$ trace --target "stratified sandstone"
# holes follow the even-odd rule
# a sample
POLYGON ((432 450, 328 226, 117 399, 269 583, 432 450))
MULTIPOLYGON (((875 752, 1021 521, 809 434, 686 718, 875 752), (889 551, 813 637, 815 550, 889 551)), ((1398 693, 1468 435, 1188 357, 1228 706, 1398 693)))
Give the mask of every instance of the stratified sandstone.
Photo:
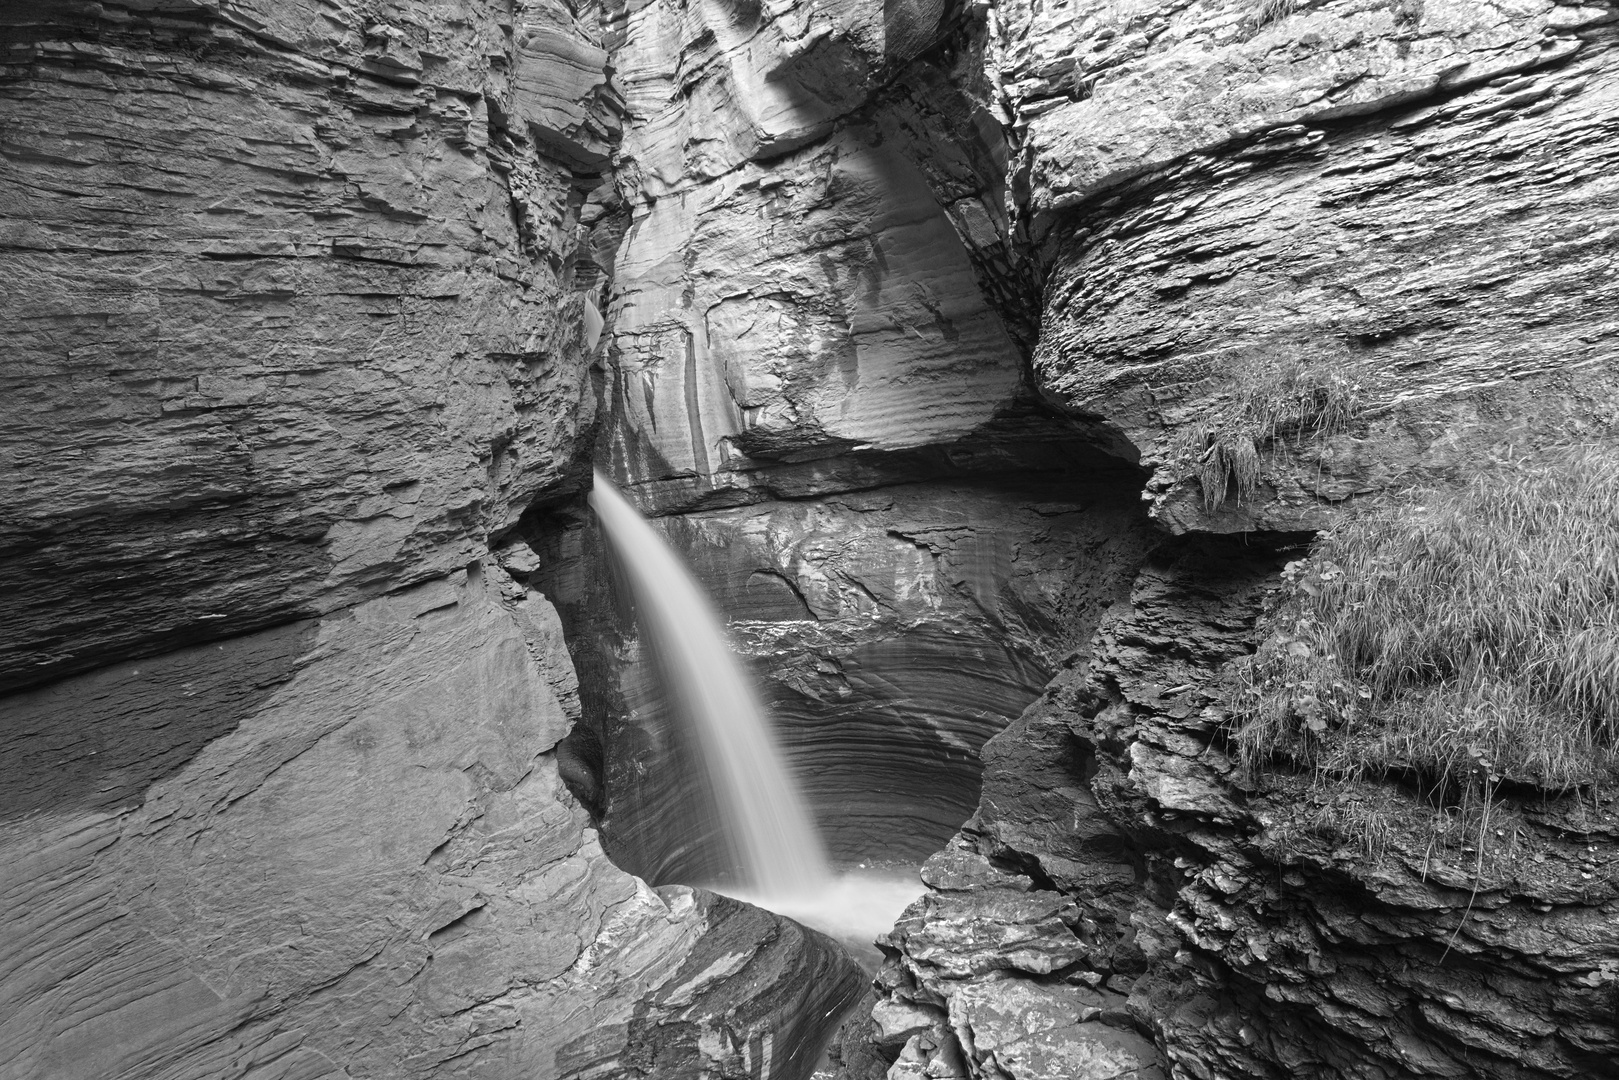
MULTIPOLYGON (((610 317, 615 345, 607 401, 610 453, 647 508, 672 510, 691 494, 753 485, 750 475, 778 462, 798 462, 869 450, 896 450, 955 442, 988 424, 1025 396, 1021 345, 982 286, 983 259, 958 233, 970 220, 987 249, 998 243, 985 209, 967 210, 992 156, 980 138, 956 148, 925 137, 933 128, 914 100, 884 84, 937 39, 941 12, 926 5, 801 4, 749 9, 712 4, 689 7, 660 1, 631 10, 616 61, 633 121, 626 126, 618 173, 632 223, 619 248, 610 317)), ((930 106, 949 112, 962 95, 945 90, 930 106)))
MULTIPOLYGON (((553 749, 570 724, 538 656, 555 646, 554 614, 498 571, 475 571, 408 589, 288 633, 272 630, 203 647, 225 661, 275 653, 285 661, 252 696, 201 679, 177 685, 168 659, 135 661, 8 700, 8 720, 25 731, 56 733, 56 754, 102 756, 64 742, 89 698, 104 725, 140 734, 205 718, 230 729, 132 805, 123 744, 101 732, 107 768, 77 762, 45 799, 0 826, 0 932, 9 944, 0 990, 0 1056, 10 1077, 101 1078, 131 1075, 267 1076, 580 1076, 647 1068, 652 1075, 694 1075, 700 1066, 727 1068, 779 1040, 783 1057, 811 1042, 812 1021, 854 995, 854 966, 827 942, 763 913, 683 888, 654 891, 606 861, 583 812, 562 790, 553 749)), ((34 773, 60 767, 28 735, 7 745, 6 762, 34 773)))
POLYGON ((0 841, 0 1075, 22 1078, 418 1076, 805 1075, 822 1025, 857 992, 855 967, 827 942, 773 916, 687 888, 654 890, 611 865, 559 775, 555 747, 578 715, 577 692, 552 609, 484 557, 530 503, 566 487, 591 410, 586 369, 600 336, 602 178, 619 114, 595 14, 550 4, 464 4, 28 3, 0 10, 0 319, 7 347, 0 439, 8 469, 0 543, 0 841))
POLYGON ((213 638, 324 611, 464 566, 538 494, 559 482, 582 416, 585 299, 560 272, 571 253, 576 178, 565 164, 536 150, 518 107, 544 117, 537 92, 509 86, 513 31, 471 2, 373 15, 308 5, 176 4, 151 17, 69 3, 11 7, 0 17, 7 152, 0 164, 6 400, 3 554, 5 605, 0 687, 26 685, 127 654, 213 638))
MULTIPOLYGON (((1454 477, 1492 453, 1607 435, 1616 421, 1615 324, 1602 297, 1614 248, 1607 224, 1615 211, 1615 59, 1607 33, 1536 35, 1524 29, 1530 54, 1559 62, 1495 79, 1472 91, 1389 101, 1375 118, 1327 123, 1276 113, 1263 134, 1233 142, 1204 141, 1189 158, 1093 200, 1053 227, 1053 258, 1042 337, 1033 361, 1045 393, 1065 407, 1116 424, 1157 468, 1151 484, 1155 513, 1173 530, 1319 529, 1343 500, 1399 485, 1454 477), (1258 441, 1260 478, 1254 495, 1211 509, 1194 475, 1207 447, 1195 430, 1219 431, 1242 391, 1297 367, 1341 380, 1353 415, 1343 430, 1314 439, 1308 415, 1283 437, 1258 441)), ((1307 34, 1323 14, 1297 20, 1296 33, 1307 34)))

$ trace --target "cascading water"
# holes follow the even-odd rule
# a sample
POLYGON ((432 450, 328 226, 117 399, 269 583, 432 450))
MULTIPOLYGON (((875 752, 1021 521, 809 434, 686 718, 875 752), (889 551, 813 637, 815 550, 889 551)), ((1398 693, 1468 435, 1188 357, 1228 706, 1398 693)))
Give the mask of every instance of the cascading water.
POLYGON ((751 892, 769 907, 826 891, 831 879, 824 848, 796 782, 788 772, 753 689, 724 640, 718 619, 700 588, 659 535, 598 470, 590 502, 630 582, 643 631, 664 660, 670 695, 696 728, 700 748, 709 768, 723 827, 751 892))
POLYGON ((796 919, 841 940, 873 970, 879 958, 873 942, 923 890, 915 875, 878 871, 831 874, 825 850, 800 789, 785 766, 764 711, 742 667, 727 646, 713 607, 678 557, 605 476, 597 470, 590 500, 633 592, 642 631, 661 662, 671 698, 695 728, 719 808, 722 828, 738 862, 744 887, 721 886, 717 889, 796 919))

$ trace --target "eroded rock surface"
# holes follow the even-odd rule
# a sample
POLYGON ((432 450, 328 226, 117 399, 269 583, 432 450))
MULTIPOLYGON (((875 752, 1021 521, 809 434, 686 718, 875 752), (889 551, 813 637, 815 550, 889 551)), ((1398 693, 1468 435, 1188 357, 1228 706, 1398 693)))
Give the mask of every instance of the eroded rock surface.
POLYGON ((6 1078, 425 1076, 805 1076, 820 1028, 858 992, 858 970, 828 942, 774 916, 687 888, 654 890, 605 859, 587 814, 562 786, 555 747, 578 715, 578 693, 553 610, 485 557, 531 503, 567 488, 593 408, 586 369, 600 341, 599 287, 611 265, 611 195, 599 189, 621 116, 597 12, 544 3, 24 3, 0 10, 0 317, 6 339, 0 651, 0 1071, 6 1078))
MULTIPOLYGON (((3 824, 6 971, 0 983, 0 1051, 11 1077, 112 1077, 129 1075, 394 1076, 695 1075, 702 1067, 755 1076, 743 1059, 779 1039, 782 1056, 813 1051, 805 1029, 858 992, 855 967, 829 943, 765 913, 683 888, 654 891, 606 861, 583 812, 562 790, 553 749, 570 722, 533 651, 548 647, 549 607, 493 569, 421 585, 356 607, 298 632, 302 648, 258 701, 191 699, 190 724, 216 703, 235 728, 145 792, 145 799, 56 800, 3 824)), ((73 683, 94 680, 100 695, 123 702, 115 721, 137 731, 174 719, 174 705, 152 691, 152 661, 141 661, 8 700, 8 721, 33 734, 8 745, 8 765, 74 724, 73 683)), ((204 647, 229 657, 281 646, 269 631, 204 647)))
POLYGON ((1377 112, 1437 91, 1476 84, 1564 59, 1581 48, 1580 28, 1608 21, 1611 11, 1600 5, 1433 0, 1420 3, 1346 2, 1268 5, 1222 0, 1151 4, 1126 2, 1099 5, 1091 10, 1048 13, 1040 5, 1015 0, 997 10, 1005 42, 999 74, 1019 119, 1030 184, 1029 208, 1037 215, 1075 206, 1131 176, 1262 131, 1377 112))
POLYGON ((1320 529, 1342 501, 1399 485, 1449 478, 1501 449, 1611 436, 1615 425, 1614 326, 1598 297, 1616 249, 1611 236, 1614 64, 1611 34, 1605 29, 1569 41, 1584 47, 1555 65, 1492 80, 1484 87, 1385 109, 1375 119, 1324 124, 1274 122, 1264 134, 1233 145, 1202 144, 1186 161, 1110 192, 1058 225, 1041 341, 1033 360, 1044 390, 1066 406, 1120 426, 1153 466, 1154 512, 1173 530, 1320 529), (1289 372, 1335 396, 1347 417, 1321 432, 1322 414, 1277 401, 1265 417, 1281 430, 1238 432, 1244 392, 1284 396, 1289 372), (1221 437, 1255 443, 1258 477, 1239 499, 1204 490, 1195 475, 1221 437))
POLYGON ((124 655, 205 640, 325 611, 465 565, 539 493, 560 482, 584 409, 585 299, 570 277, 579 182, 569 165, 536 148, 524 121, 545 116, 545 94, 511 88, 512 26, 474 2, 365 12, 312 5, 175 3, 162 15, 82 4, 11 4, 0 17, 6 150, 0 162, 6 410, 2 687, 24 686, 124 655))
MULTIPOLYGON (((1130 600, 1105 618, 1091 663, 1058 679, 1045 697, 988 747, 980 812, 927 875, 935 891, 896 929, 888 1000, 946 1012, 959 1046, 970 1046, 956 1000, 971 994, 1002 1007, 1025 996, 1052 1007, 1075 988, 1101 997, 1094 1023, 1155 1038, 1169 1067, 1193 1076, 1475 1076, 1576 1077, 1611 1072, 1619 1050, 1611 1013, 1615 990, 1613 807, 1570 795, 1538 811, 1502 809, 1502 825, 1518 831, 1519 854, 1473 882, 1473 855, 1460 844, 1439 847, 1421 826, 1434 812, 1399 790, 1370 785, 1336 790, 1282 776, 1257 788, 1243 778, 1223 748, 1214 694, 1219 664, 1253 646, 1243 638, 1276 565, 1229 541, 1197 539, 1169 546, 1149 561, 1130 600), (1074 901, 1055 936, 1068 950, 1030 964, 1023 913, 1003 910, 993 898, 1009 888, 1036 889, 1050 908, 1074 901), (965 935, 981 945, 974 964, 940 963, 935 942, 965 935), (1378 851, 1363 848, 1355 822, 1370 811, 1388 823, 1378 851), (1029 981, 1060 960, 1060 978, 1029 981)), ((1007 1075, 1042 1075, 1033 1064, 1007 1075)))
MULTIPOLYGON (((710 588, 766 683, 766 695, 838 855, 861 859, 880 852, 919 861, 969 813, 976 788, 976 748, 1030 701, 1097 611, 1067 623, 1067 606, 1098 607, 1138 525, 1133 449, 1115 432, 1061 416, 1034 397, 1026 365, 1036 292, 1009 240, 1006 133, 985 70, 984 12, 918 5, 784 4, 755 9, 656 2, 628 11, 613 62, 629 109, 617 171, 625 225, 615 258, 598 456, 641 509, 658 518, 710 588), (1064 582, 1095 567, 1096 582, 1064 582)), ((700 874, 699 849, 713 840, 701 804, 685 812, 692 839, 673 850, 642 807, 687 804, 694 763, 659 719, 650 681, 638 673, 628 611, 612 612, 606 571, 560 568, 598 545, 564 540, 541 579, 572 629, 588 707, 575 789, 602 811, 610 850, 658 881, 700 874)))
MULTIPOLYGON (((770 711, 835 856, 852 861, 883 855, 920 861, 952 834, 976 801, 979 747, 1036 697, 1066 654, 1081 644, 1125 581, 1146 535, 1139 500, 1077 475, 1064 481, 1009 477, 902 485, 799 502, 775 502, 656 520, 730 620, 731 638, 756 671, 770 711)), ((574 651, 586 680, 601 680, 586 696, 586 724, 608 749, 599 761, 604 834, 614 856, 653 880, 704 880, 709 811, 692 788, 702 766, 664 712, 628 612, 614 609, 610 577, 592 558, 599 548, 584 525, 554 536, 534 581, 555 599, 574 634, 574 651), (689 834, 671 831, 668 807, 682 806, 689 834)))
MULTIPOLYGON (((619 248, 610 317, 615 346, 607 391, 608 453, 644 508, 663 514, 719 492, 767 489, 786 464, 959 443, 1028 402, 1023 358, 1031 336, 1026 286, 1014 285, 1006 248, 1005 137, 973 79, 983 69, 974 41, 959 34, 960 15, 936 5, 782 4, 753 10, 718 4, 683 6, 659 1, 630 11, 616 62, 634 120, 626 127, 618 174, 631 224, 619 248)), ((834 468, 818 487, 832 493, 854 485, 834 468)), ((810 480, 807 471, 787 468, 787 483, 810 480)))
POLYGON ((1032 363, 1041 393, 1077 417, 1112 427, 1143 456, 1153 518, 1183 539, 1162 543, 1071 670, 983 752, 986 770, 977 814, 927 871, 930 892, 896 929, 869 1031, 891 1075, 1047 1076, 1055 1059, 1076 1076, 1317 1077, 1578 1077, 1619 1071, 1614 979, 1612 806, 1586 793, 1503 798, 1499 824, 1513 854, 1486 859, 1435 824, 1435 808, 1393 782, 1324 784, 1285 774, 1249 777, 1226 754, 1221 667, 1253 650, 1261 598, 1283 563, 1349 507, 1410 485, 1458 483, 1493 461, 1616 437, 1615 350, 1599 283, 1613 258, 1608 124, 1614 40, 1607 8, 1327 4, 1056 11, 997 7, 985 55, 1017 114, 1008 136, 1025 179, 1011 184, 1014 228, 1026 228, 1045 274, 1044 315, 1032 363), (994 1015, 1062 1016, 1013 1053, 994 1015), (1139 1052, 1126 1064, 1085 1064, 1095 1045, 1096 1024, 1139 1052), (1033 954, 1025 895, 1041 895, 1056 919, 1033 954))
POLYGON ((687 888, 650 889, 605 861, 569 786, 656 878, 686 859, 629 810, 678 800, 650 691, 584 534, 544 512, 568 491, 598 401, 599 453, 720 593, 845 851, 883 840, 918 857, 970 809, 980 743, 987 771, 973 819, 924 870, 930 892, 896 927, 870 1016, 840 1052, 846 1070, 902 1077, 1582 1077, 1616 1072, 1613 807, 1573 796, 1511 807, 1523 862, 1483 866, 1395 827, 1374 854, 1352 843, 1370 813, 1400 823, 1428 811, 1392 785, 1330 793, 1291 776, 1255 783, 1228 759, 1214 696, 1222 664, 1251 650, 1258 602, 1288 551, 1349 507, 1413 482, 1452 482, 1493 457, 1619 435, 1612 319, 1614 32, 1609 6, 1484 0, 941 5, 652 3, 620 9, 527 2, 363 5, 131 0, 130 4, 15 3, 1 13, 0 252, 9 355, 0 634, 0 844, 8 958, 0 972, 0 1049, 18 1075, 790 1075, 805 1071, 806 1027, 852 994, 850 968, 793 925, 687 888), (585 692, 574 685, 550 608, 484 556, 544 584, 567 614, 585 692))

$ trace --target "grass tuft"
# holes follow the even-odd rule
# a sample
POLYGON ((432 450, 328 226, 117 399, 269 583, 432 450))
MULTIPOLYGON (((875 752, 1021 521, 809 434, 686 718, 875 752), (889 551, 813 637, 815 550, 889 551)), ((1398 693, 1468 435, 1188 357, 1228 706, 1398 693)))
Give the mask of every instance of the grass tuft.
POLYGON ((1229 406, 1218 419, 1190 426, 1183 437, 1180 456, 1193 459, 1206 510, 1213 511, 1233 495, 1239 504, 1251 500, 1260 475, 1260 447, 1291 439, 1300 442, 1309 437, 1329 435, 1347 429, 1360 409, 1359 386, 1342 373, 1330 370, 1322 364, 1293 357, 1284 360, 1240 361, 1230 371, 1232 387, 1229 406))
POLYGON ((1259 0, 1249 18, 1250 25, 1256 30, 1272 23, 1281 21, 1295 12, 1300 6, 1302 0, 1259 0))
POLYGON ((1501 463, 1456 491, 1424 493, 1418 500, 1361 516, 1319 539, 1310 556, 1287 567, 1283 599, 1267 617, 1270 633, 1255 655, 1235 667, 1231 692, 1239 757, 1252 768, 1281 757, 1338 775, 1403 773, 1443 792, 1490 791, 1504 781, 1558 792, 1611 779, 1619 737, 1619 452, 1586 448, 1549 461, 1501 463))

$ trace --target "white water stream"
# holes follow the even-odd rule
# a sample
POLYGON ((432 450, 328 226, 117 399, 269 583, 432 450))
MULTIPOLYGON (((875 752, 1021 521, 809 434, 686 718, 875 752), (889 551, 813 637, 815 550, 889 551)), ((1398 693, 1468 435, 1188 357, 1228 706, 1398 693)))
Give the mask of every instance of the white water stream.
POLYGON ((763 709, 744 670, 726 644, 719 620, 703 591, 661 536, 598 470, 590 500, 631 587, 642 631, 663 663, 672 701, 695 728, 699 748, 708 766, 723 829, 738 861, 744 886, 725 890, 739 898, 784 914, 870 953, 872 938, 888 929, 906 905, 923 891, 915 876, 865 872, 834 876, 808 806, 786 766, 763 709))
POLYGON ((752 687, 725 642, 717 616, 674 552, 605 477, 597 472, 590 500, 631 584, 642 629, 664 662, 670 697, 695 726, 699 747, 708 765, 723 826, 734 847, 750 891, 767 900, 780 901, 825 889, 831 878, 824 848, 796 783, 789 774, 752 687))

